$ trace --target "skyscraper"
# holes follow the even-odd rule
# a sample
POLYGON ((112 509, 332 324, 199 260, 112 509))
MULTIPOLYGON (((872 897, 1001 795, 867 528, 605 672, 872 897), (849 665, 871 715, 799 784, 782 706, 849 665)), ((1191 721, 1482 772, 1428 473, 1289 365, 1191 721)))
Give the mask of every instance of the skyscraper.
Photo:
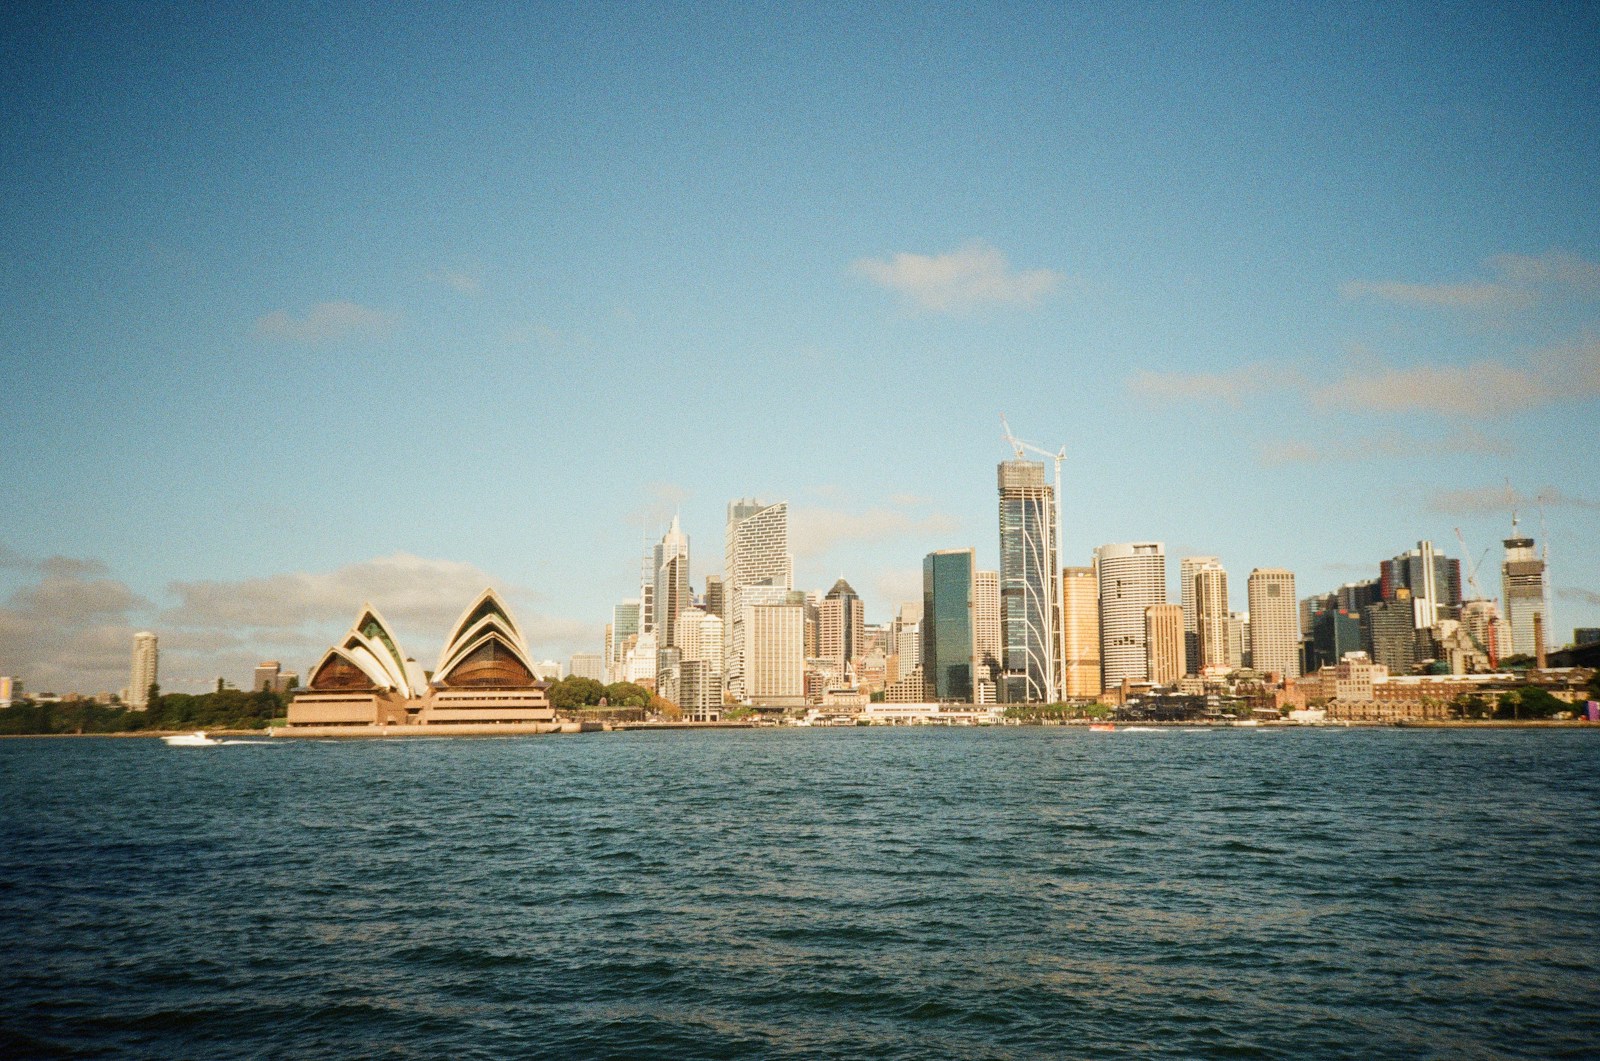
POLYGON ((669 529, 655 548, 654 553, 656 563, 653 598, 658 652, 676 645, 675 633, 678 614, 692 605, 690 586, 690 556, 689 537, 681 531, 679 519, 675 514, 669 529))
POLYGON ((864 611, 862 602, 848 582, 840 577, 818 606, 818 657, 832 660, 837 674, 842 679, 865 650, 864 611))
POLYGON ((1283 677, 1299 677, 1301 633, 1294 575, 1285 569, 1258 569, 1252 571, 1247 583, 1250 623, 1251 666, 1258 672, 1275 673, 1283 677))
POLYGON ((1459 617, 1461 600, 1460 561, 1437 553, 1431 541, 1417 542, 1417 547, 1380 564, 1380 593, 1383 600, 1394 600, 1400 588, 1409 589, 1413 610, 1414 629, 1425 630, 1436 625, 1442 619, 1459 617))
POLYGON ((1228 626, 1229 616, 1229 600, 1226 570, 1216 558, 1202 558, 1205 562, 1195 565, 1192 570, 1191 592, 1194 603, 1197 640, 1198 667, 1193 673, 1202 675, 1224 673, 1231 669, 1230 663, 1228 626))
POLYGON ((1189 556, 1180 559, 1180 598, 1184 619, 1186 674, 1199 674, 1203 666, 1199 648, 1198 612, 1194 594, 1194 577, 1197 570, 1203 566, 1220 565, 1220 559, 1214 556, 1189 556))
POLYGON ((1152 605, 1166 603, 1166 580, 1164 546, 1159 541, 1102 545, 1096 551, 1096 566, 1099 582, 1101 657, 1104 689, 1116 689, 1126 679, 1141 681, 1148 678, 1145 610, 1152 605))
POLYGON ((1061 656, 1063 671, 1061 695, 1064 699, 1094 699, 1102 692, 1100 646, 1098 584, 1095 567, 1064 567, 1061 576, 1061 656))
POLYGON ((938 550, 925 556, 923 567, 923 607, 921 659, 925 678, 935 699, 947 701, 972 702, 974 698, 977 649, 974 625, 974 550, 938 550))
POLYGON ((803 706, 805 702, 805 663, 803 639, 804 602, 755 604, 746 608, 747 698, 752 703, 773 706, 803 706))
POLYGON ((144 711, 148 706, 148 695, 151 686, 158 683, 158 650, 157 635, 145 630, 134 635, 128 701, 130 708, 144 711))
POLYGON ((997 475, 999 496, 1001 628, 1003 645, 1002 674, 997 684, 1005 702, 1050 702, 1058 699, 1059 673, 1057 658, 1059 612, 1055 596, 1058 589, 1056 512, 1054 488, 1046 483, 1044 463, 1019 459, 1000 462, 997 475))
POLYGON ((1145 612, 1146 639, 1148 658, 1147 668, 1150 682, 1158 686, 1171 686, 1184 674, 1184 647, 1183 610, 1179 604, 1158 604, 1147 607, 1145 612))
POLYGON ((978 671, 974 676, 974 681, 994 681, 1001 670, 1000 662, 1003 649, 999 572, 979 570, 974 572, 974 631, 977 647, 978 671))
MULTIPOLYGON (((729 691, 736 699, 746 700, 745 678, 746 664, 745 642, 748 613, 746 591, 777 589, 786 592, 792 587, 792 558, 788 552, 787 502, 768 505, 754 499, 741 499, 729 503, 725 550, 724 589, 728 614, 725 618, 727 645, 724 664, 729 691)), ((804 635, 804 607, 800 611, 801 660, 803 669, 804 635)), ((770 597, 758 592, 756 596, 770 602, 770 597)))
POLYGON ((642 606, 640 600, 627 600, 614 605, 612 622, 610 626, 610 639, 607 646, 610 668, 608 679, 612 681, 624 680, 627 655, 634 648, 641 630, 641 616, 642 606))
POLYGON ((1506 655, 1534 655, 1537 649, 1535 633, 1535 616, 1542 616, 1540 623, 1546 632, 1550 629, 1549 603, 1545 581, 1547 564, 1536 554, 1534 539, 1517 534, 1517 522, 1514 517, 1512 536, 1504 540, 1505 556, 1502 567, 1503 625, 1507 628, 1501 650, 1506 655))

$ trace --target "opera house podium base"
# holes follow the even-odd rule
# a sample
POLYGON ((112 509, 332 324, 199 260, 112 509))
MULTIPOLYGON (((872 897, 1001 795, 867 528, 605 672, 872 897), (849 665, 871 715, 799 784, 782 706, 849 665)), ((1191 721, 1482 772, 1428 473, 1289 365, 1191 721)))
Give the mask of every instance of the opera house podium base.
POLYGON ((595 732, 602 730, 603 723, 591 721, 552 721, 546 722, 457 723, 377 725, 366 724, 348 725, 298 725, 271 729, 270 736, 278 738, 396 738, 453 736, 458 737, 498 737, 595 732))

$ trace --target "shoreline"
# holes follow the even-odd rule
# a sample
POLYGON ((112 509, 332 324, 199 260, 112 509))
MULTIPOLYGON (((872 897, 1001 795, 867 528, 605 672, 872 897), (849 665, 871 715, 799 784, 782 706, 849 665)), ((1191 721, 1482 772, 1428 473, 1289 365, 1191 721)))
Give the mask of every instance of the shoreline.
MULTIPOLYGON (((1088 720, 1065 722, 1023 721, 1007 725, 963 726, 911 724, 883 724, 819 726, 761 725, 745 722, 703 722, 626 723, 603 727, 597 723, 539 724, 540 729, 506 726, 469 730, 461 726, 395 727, 306 727, 291 731, 283 727, 264 729, 205 729, 206 736, 271 740, 305 738, 375 739, 417 737, 531 736, 581 732, 713 731, 746 730, 866 730, 920 728, 995 730, 1018 728, 1064 728, 1088 730, 1088 720)), ((1322 723, 1265 722, 1252 727, 1225 722, 1136 721, 1109 723, 1119 728, 1159 729, 1274 730, 1401 729, 1510 729, 1533 730, 1558 729, 1600 729, 1600 725, 1583 720, 1432 720, 1357 721, 1322 723)), ((192 734, 196 729, 80 733, 46 733, 0 734, 0 740, 69 738, 124 739, 151 739, 192 734)))

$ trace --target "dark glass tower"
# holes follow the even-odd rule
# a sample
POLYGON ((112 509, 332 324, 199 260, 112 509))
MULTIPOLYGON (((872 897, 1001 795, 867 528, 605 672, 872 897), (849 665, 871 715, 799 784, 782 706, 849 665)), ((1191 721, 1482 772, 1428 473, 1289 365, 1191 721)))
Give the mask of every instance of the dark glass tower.
POLYGON ((942 701, 969 702, 973 700, 976 648, 973 610, 974 554, 972 549, 940 551, 928 554, 923 565, 924 605, 922 625, 922 662, 924 675, 934 697, 942 701))

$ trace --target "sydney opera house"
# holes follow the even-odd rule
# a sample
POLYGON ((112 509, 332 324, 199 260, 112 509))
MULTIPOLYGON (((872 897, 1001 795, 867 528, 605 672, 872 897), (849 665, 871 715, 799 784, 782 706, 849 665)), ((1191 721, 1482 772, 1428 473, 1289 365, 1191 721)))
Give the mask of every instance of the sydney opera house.
POLYGON ((428 673, 402 651, 388 624, 372 605, 362 607, 354 626, 311 668, 307 685, 288 707, 287 726, 292 731, 359 732, 365 728, 432 727, 428 732, 514 729, 536 731, 555 727, 546 683, 535 678, 522 632, 493 589, 486 589, 463 613, 451 629, 436 667, 428 673))

